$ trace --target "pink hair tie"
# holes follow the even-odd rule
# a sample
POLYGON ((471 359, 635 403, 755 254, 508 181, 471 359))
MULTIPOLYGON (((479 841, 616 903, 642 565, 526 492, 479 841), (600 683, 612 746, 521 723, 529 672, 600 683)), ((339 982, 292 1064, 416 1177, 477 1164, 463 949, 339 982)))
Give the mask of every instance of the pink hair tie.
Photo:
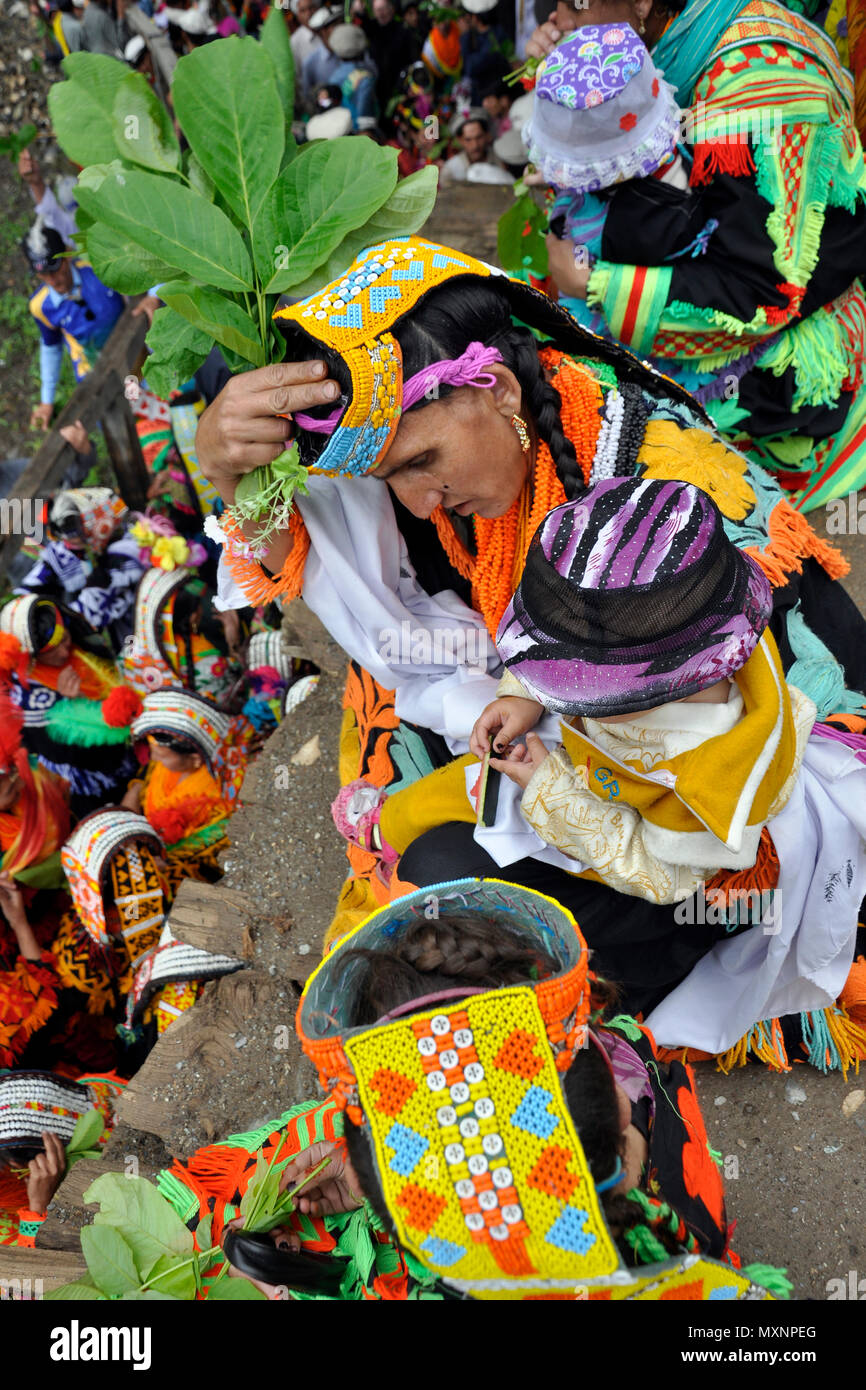
MULTIPOLYGON (((437 399, 440 385, 448 385, 456 388, 468 385, 489 390, 496 384, 496 376, 488 370, 492 365, 503 361, 501 354, 495 347, 486 347, 479 341, 470 344, 458 359, 445 359, 426 368, 412 376, 403 386, 402 410, 406 411, 426 396, 437 399)), ((325 418, 317 418, 301 412, 295 413, 294 420, 306 432, 332 434, 343 412, 344 406, 339 406, 325 418)))

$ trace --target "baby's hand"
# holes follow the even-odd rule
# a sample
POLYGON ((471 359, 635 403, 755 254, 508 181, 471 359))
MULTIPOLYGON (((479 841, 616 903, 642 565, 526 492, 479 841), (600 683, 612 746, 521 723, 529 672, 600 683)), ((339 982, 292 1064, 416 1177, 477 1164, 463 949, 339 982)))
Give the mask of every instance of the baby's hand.
POLYGON ((490 767, 499 771, 525 790, 533 776, 548 756, 548 750, 540 738, 529 731, 526 735, 526 746, 512 749, 506 759, 490 758, 490 767))
POLYGON ((495 734, 494 751, 507 757, 510 753, 513 740, 520 738, 538 723, 544 712, 543 705, 532 699, 515 696, 505 696, 499 698, 486 707, 475 724, 470 739, 470 751, 482 759, 490 749, 490 737, 495 734))

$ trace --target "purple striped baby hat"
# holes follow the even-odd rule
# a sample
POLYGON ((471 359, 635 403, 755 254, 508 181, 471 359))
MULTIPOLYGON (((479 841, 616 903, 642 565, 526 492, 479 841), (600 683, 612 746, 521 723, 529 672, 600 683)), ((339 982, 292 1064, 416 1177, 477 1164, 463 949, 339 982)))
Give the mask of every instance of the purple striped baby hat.
POLYGON ((595 717, 634 712, 681 699, 732 675, 748 661, 768 623, 772 609, 771 586, 759 565, 726 538, 721 514, 712 499, 693 485, 677 481, 608 479, 589 488, 578 498, 551 511, 532 538, 520 583, 502 619, 496 645, 507 668, 551 711, 595 717))

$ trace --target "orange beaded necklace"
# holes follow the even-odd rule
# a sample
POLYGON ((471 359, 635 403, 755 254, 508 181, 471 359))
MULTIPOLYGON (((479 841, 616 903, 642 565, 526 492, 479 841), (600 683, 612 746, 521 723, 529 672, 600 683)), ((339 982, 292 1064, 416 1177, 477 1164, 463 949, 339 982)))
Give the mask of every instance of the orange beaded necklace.
MULTIPOLYGON (((567 499, 547 444, 539 440, 534 467, 522 491, 505 514, 495 518, 474 518, 477 555, 471 555, 457 536, 451 519, 441 505, 431 516, 448 559, 462 577, 472 582, 473 603, 494 639, 500 620, 519 580, 531 538, 547 513, 567 499)), ((589 478, 602 420, 603 398, 600 384, 588 369, 556 349, 544 348, 538 355, 560 394, 563 431, 573 444, 585 481, 589 478)))

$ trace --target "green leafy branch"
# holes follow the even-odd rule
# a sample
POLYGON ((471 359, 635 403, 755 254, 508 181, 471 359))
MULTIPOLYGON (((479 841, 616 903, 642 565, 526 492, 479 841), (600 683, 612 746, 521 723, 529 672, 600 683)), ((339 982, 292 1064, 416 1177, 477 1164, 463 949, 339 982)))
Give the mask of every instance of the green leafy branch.
MULTIPOLYGON (((164 1300, 191 1301, 203 1290, 203 1278, 213 1273, 217 1261, 221 1266, 206 1295, 211 1300, 262 1300, 266 1296, 246 1279, 223 1280, 229 1267, 220 1245, 211 1245, 211 1215, 204 1217, 196 1227, 195 1237, 155 1186, 145 1179, 112 1172, 101 1175, 84 1193, 84 1202, 101 1204, 92 1225, 81 1228, 81 1247, 90 1277, 63 1286, 45 1295, 55 1301, 164 1300)), ((275 1163, 276 1147, 269 1163, 259 1152, 256 1167, 239 1207, 246 1231, 265 1232, 286 1221, 294 1209, 297 1193, 316 1178, 331 1160, 329 1155, 307 1173, 291 1192, 279 1192, 280 1179, 291 1158, 275 1163)))
MULTIPOLYGON (((431 165, 398 184, 397 151, 354 136, 297 147, 291 130, 295 81, 291 46, 281 10, 273 8, 261 31, 261 40, 234 37, 196 49, 178 62, 171 92, 175 114, 189 148, 182 152, 170 117, 141 74, 131 73, 110 57, 76 52, 63 61, 65 81, 50 88, 49 107, 57 137, 68 156, 84 168, 77 184, 79 241, 99 278, 122 294, 140 294, 157 285, 165 307, 158 309, 148 336, 147 382, 163 398, 188 381, 216 343, 233 372, 259 367, 282 357, 281 343, 271 321, 280 294, 303 299, 343 272, 364 246, 419 230, 436 200, 437 172, 431 165)), ((258 545, 283 528, 304 471, 289 450, 269 469, 258 469, 242 492, 235 519, 261 524, 258 545)))

